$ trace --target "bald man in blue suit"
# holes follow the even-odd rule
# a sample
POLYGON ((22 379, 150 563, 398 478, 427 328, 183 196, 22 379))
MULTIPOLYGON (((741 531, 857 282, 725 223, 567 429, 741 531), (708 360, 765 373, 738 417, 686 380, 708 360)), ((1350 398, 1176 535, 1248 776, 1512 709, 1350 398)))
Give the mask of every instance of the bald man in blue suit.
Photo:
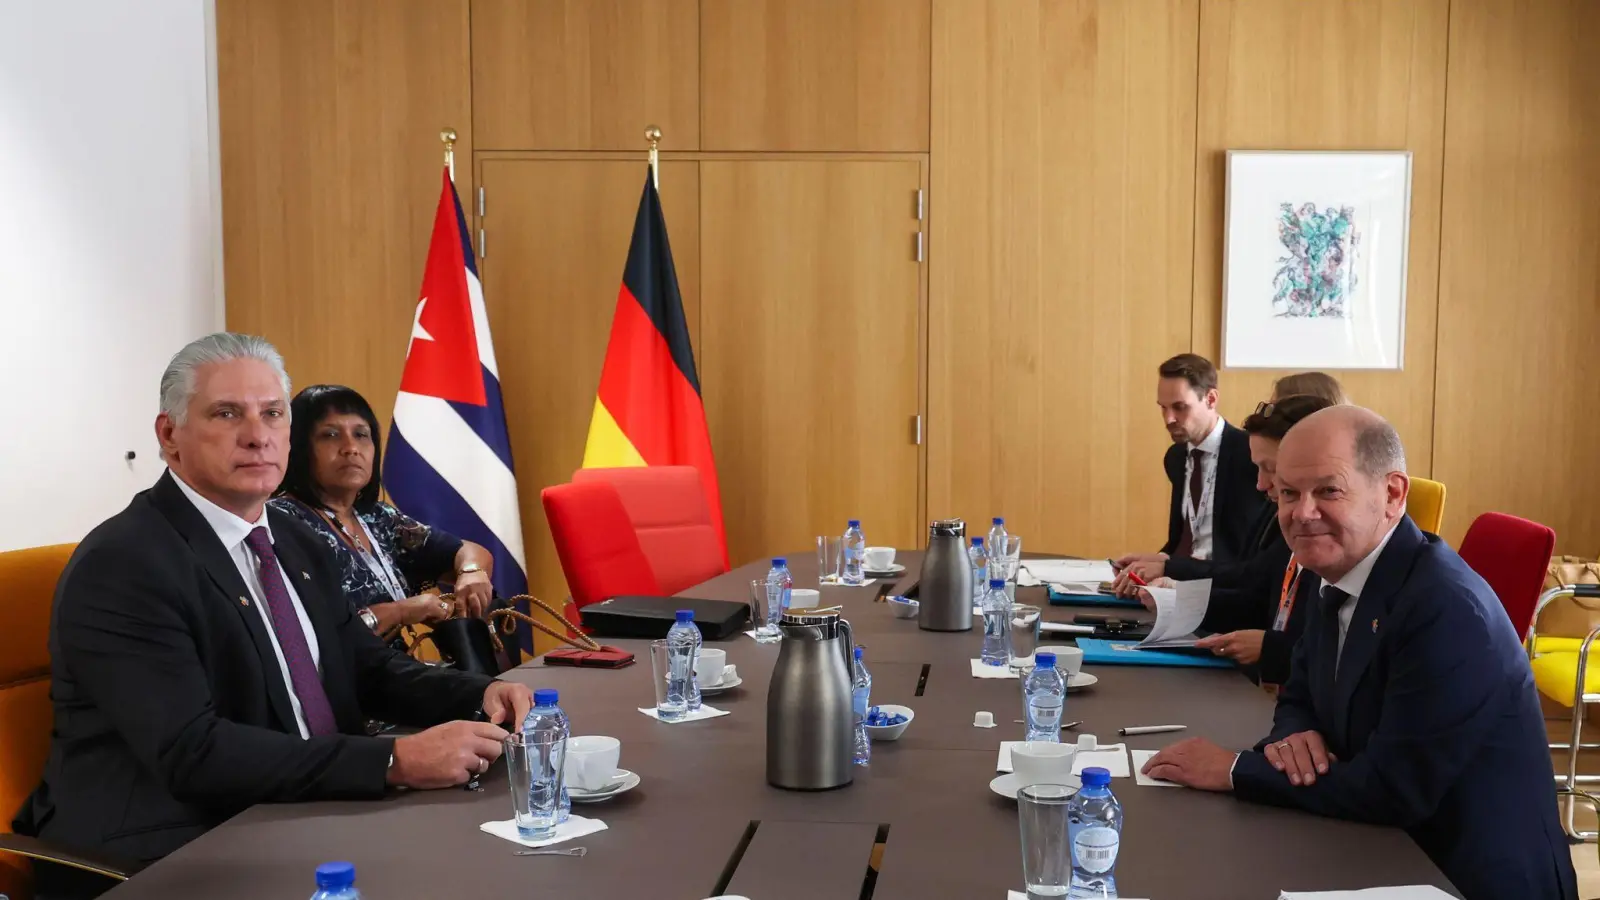
POLYGON ((1279 698, 1272 733, 1252 750, 1237 754, 1196 738, 1174 745, 1150 760, 1146 773, 1204 789, 1231 790, 1242 799, 1405 829, 1467 900, 1578 900, 1570 851, 1559 823, 1545 728, 1525 652, 1493 590, 1438 538, 1421 532, 1404 512, 1408 483, 1402 446, 1392 426, 1370 411, 1344 405, 1318 412, 1295 426, 1281 444, 1276 481, 1280 524, 1298 560, 1322 582, 1279 698))

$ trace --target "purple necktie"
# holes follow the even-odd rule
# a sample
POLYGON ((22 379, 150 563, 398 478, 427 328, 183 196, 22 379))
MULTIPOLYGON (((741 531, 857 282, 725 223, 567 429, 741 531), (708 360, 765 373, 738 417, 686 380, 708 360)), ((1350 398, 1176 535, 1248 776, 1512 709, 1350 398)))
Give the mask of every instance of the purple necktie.
POLYGON ((339 730, 288 589, 284 583, 269 534, 265 527, 255 527, 245 541, 257 558, 259 574, 275 634, 289 672, 292 690, 299 700, 311 736, 336 734, 339 730))

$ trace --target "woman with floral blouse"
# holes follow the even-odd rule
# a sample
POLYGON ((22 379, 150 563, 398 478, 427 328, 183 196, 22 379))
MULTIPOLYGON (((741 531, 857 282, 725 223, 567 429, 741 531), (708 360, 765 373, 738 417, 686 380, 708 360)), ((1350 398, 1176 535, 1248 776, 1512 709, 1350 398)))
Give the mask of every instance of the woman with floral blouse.
POLYGON ((314 385, 300 391, 291 403, 290 455, 285 479, 271 505, 300 519, 324 539, 339 562, 344 591, 356 614, 378 635, 392 639, 402 626, 435 622, 455 614, 483 616, 492 601, 492 556, 485 548, 413 519, 380 499, 381 448, 376 417, 364 397, 346 386, 314 385), (421 593, 422 584, 451 583, 457 602, 455 607, 432 593, 421 593))

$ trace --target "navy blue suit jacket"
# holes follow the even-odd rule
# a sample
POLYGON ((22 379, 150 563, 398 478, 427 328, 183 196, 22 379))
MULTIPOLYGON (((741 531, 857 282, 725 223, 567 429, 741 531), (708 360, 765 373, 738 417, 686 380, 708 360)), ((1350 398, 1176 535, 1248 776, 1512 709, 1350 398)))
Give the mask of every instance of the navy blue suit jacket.
POLYGON ((1254 750, 1241 754, 1233 772, 1235 794, 1243 799, 1307 810, 1321 815, 1403 827, 1468 900, 1574 900, 1578 897, 1569 848, 1559 824, 1545 727, 1526 655, 1493 590, 1436 536, 1423 534, 1406 516, 1379 557, 1358 600, 1338 661, 1336 607, 1316 595, 1276 708, 1273 733, 1254 750), (1259 751, 1267 743, 1307 730, 1317 730, 1338 759, 1311 787, 1295 787, 1259 751))

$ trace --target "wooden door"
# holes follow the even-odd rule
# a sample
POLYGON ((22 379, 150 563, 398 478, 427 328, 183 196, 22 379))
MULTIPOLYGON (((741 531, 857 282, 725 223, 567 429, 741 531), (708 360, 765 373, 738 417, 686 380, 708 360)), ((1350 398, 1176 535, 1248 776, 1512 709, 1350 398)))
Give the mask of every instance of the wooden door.
MULTIPOLYGON (((543 487, 567 482, 580 465, 630 240, 647 169, 642 161, 492 159, 483 161, 485 256, 480 262, 486 302, 495 341, 518 484, 531 593, 559 607, 568 592, 539 498, 543 487)), ((697 318, 699 240, 697 162, 669 162, 662 165, 660 191, 691 333, 697 318)))
POLYGON ((842 534, 848 517, 861 517, 869 544, 919 546, 920 456, 912 421, 919 412, 920 274, 915 252, 920 162, 896 160, 736 160, 701 162, 702 291, 701 296, 701 381, 721 483, 731 558, 742 562, 770 552, 804 550, 818 533, 842 534))

